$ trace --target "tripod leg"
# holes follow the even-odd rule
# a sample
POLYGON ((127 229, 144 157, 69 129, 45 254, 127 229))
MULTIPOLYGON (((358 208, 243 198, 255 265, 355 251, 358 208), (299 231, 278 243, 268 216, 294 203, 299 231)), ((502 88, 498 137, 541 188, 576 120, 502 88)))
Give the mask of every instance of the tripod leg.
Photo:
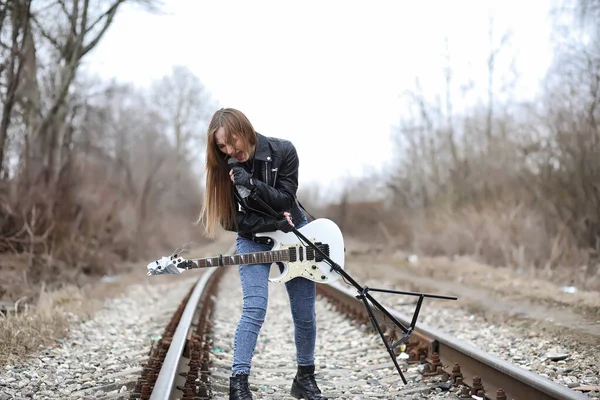
POLYGON ((364 296, 358 296, 363 302, 368 314, 371 321, 374 327, 378 332, 392 360, 398 373, 400 376, 404 384, 407 384, 407 381, 400 368, 393 350, 389 344, 386 340, 383 332, 367 300, 364 296))

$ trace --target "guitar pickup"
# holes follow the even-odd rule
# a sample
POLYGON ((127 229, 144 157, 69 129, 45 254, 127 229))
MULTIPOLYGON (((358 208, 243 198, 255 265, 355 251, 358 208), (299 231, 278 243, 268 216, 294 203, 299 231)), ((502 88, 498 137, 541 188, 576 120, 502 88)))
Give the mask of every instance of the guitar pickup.
POLYGON ((289 253, 289 258, 290 262, 296 262, 298 257, 297 256, 297 248, 295 247, 291 247, 288 249, 289 253))
MULTIPOLYGON (((315 251, 313 247, 306 247, 307 259, 312 261, 313 259, 317 262, 323 261, 324 259, 322 255, 315 251)), ((315 242, 314 244, 316 245, 318 249, 322 252, 328 257, 329 257, 329 246, 328 244, 324 244, 321 242, 315 242)))

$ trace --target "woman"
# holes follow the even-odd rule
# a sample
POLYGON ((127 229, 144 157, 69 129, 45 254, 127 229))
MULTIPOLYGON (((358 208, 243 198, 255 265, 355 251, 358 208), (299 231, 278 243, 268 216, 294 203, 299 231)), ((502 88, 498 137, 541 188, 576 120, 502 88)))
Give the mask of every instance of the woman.
MULTIPOLYGON (((272 246, 270 239, 254 237, 253 233, 284 230, 292 224, 299 228, 307 223, 296 198, 299 161, 295 147, 290 141, 264 136, 256 132, 247 117, 240 111, 230 108, 222 108, 213 115, 208 128, 206 168, 206 188, 204 202, 199 219, 204 221, 206 233, 209 237, 214 237, 219 227, 238 233, 236 240, 238 254, 270 250, 272 246), (272 215, 273 210, 279 218, 272 215)), ((230 383, 230 399, 252 399, 248 381, 252 359, 258 335, 266 315, 268 296, 268 283, 270 264, 239 265, 243 297, 243 310, 234 335, 234 353, 230 383)), ((314 356, 316 336, 316 320, 315 309, 316 283, 300 276, 286 283, 295 330, 297 372, 291 387, 291 396, 312 400, 326 400, 316 383, 314 373, 314 356)))

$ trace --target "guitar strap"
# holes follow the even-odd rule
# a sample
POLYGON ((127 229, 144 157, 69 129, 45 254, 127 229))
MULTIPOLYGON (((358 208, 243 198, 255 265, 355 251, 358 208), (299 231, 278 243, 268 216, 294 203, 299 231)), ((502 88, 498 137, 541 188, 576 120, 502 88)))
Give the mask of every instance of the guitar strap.
MULTIPOLYGON (((268 217, 273 218, 273 216, 261 210, 251 207, 247 204, 246 199, 241 197, 237 191, 237 189, 234 189, 234 195, 239 203, 245 208, 256 212, 268 217)), ((306 216, 308 222, 314 221, 316 219, 301 203, 296 196, 296 202, 301 210, 306 216)), ((260 201, 261 199, 257 197, 260 201)))

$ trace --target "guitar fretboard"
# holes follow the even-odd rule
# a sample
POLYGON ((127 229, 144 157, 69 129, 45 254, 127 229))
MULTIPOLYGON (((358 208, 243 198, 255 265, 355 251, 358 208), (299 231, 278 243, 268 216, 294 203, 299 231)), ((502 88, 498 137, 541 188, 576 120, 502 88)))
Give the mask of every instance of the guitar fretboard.
POLYGON ((255 264, 281 262, 294 261, 290 259, 290 250, 296 250, 294 249, 284 249, 282 250, 277 250, 242 254, 230 255, 224 255, 196 260, 198 264, 198 267, 202 268, 220 266, 227 266, 245 264, 255 264))

